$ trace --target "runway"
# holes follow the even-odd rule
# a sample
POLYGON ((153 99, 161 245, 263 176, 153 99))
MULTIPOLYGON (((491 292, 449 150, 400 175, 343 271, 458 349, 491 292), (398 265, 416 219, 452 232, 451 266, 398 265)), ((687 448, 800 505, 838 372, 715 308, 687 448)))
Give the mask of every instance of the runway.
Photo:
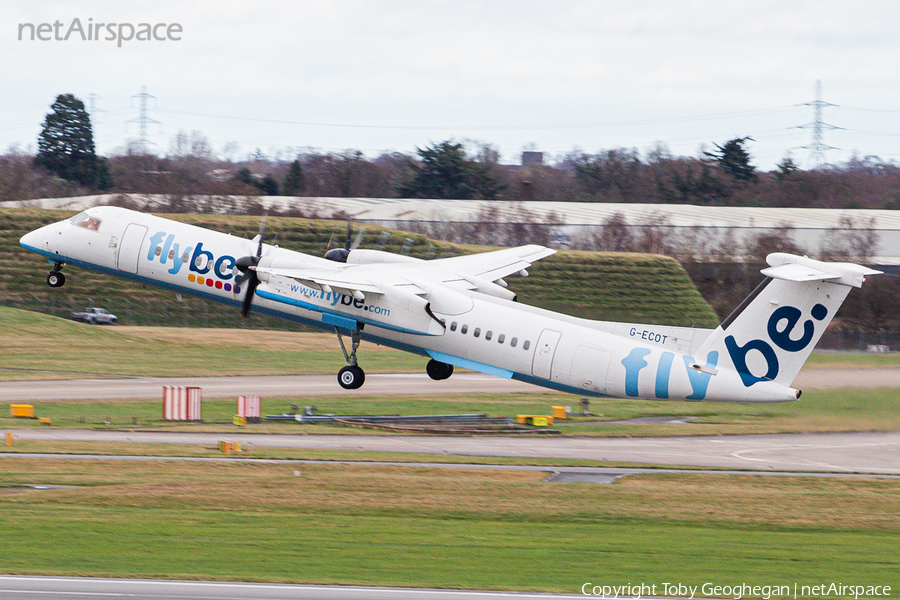
MULTIPOLYGON (((339 386, 334 375, 206 377, 157 378, 153 377, 111 378, 32 381, 0 381, 0 398, 10 402, 73 400, 96 400, 160 398, 163 385, 202 387, 204 398, 234 397, 238 395, 285 396, 411 394, 437 393, 456 394, 477 393, 552 392, 527 383, 475 373, 459 373, 444 381, 432 381, 426 374, 367 374, 364 387, 357 390, 345 390, 339 386)), ((803 390, 830 389, 853 387, 871 388, 900 386, 900 369, 841 369, 833 370, 810 369, 800 372, 793 386, 803 390)), ((575 398, 570 395, 559 394, 564 397, 575 398)))
POLYGON ((239 440, 252 451, 253 447, 284 447, 301 449, 412 453, 469 457, 517 457, 541 459, 581 459, 670 466, 683 466, 761 471, 816 471, 836 473, 900 474, 900 432, 886 432, 665 437, 661 438, 609 438, 562 436, 536 438, 500 437, 422 436, 250 434, 225 430, 221 433, 190 433, 33 429, 23 429, 13 432, 16 439, 182 444, 216 446, 222 439, 239 440))
POLYGON ((242 600, 498 600, 515 599, 560 600, 584 597, 578 594, 565 595, 512 592, 484 592, 478 591, 342 586, 287 585, 255 583, 202 582, 58 577, 0 576, 0 599, 51 598, 62 600, 106 600, 120 598, 143 600, 184 599, 198 600, 215 599, 242 600))
POLYGON ((58 400, 91 400, 160 398, 162 385, 202 387, 204 398, 234 397, 238 395, 283 396, 354 395, 445 393, 460 394, 481 392, 494 393, 531 392, 547 391, 529 384, 475 373, 460 373, 445 381, 434 381, 423 374, 367 374, 364 387, 357 390, 346 390, 340 387, 334 375, 158 378, 144 377, 113 379, 82 379, 39 381, 0 381, 0 396, 4 401, 16 402, 58 400))

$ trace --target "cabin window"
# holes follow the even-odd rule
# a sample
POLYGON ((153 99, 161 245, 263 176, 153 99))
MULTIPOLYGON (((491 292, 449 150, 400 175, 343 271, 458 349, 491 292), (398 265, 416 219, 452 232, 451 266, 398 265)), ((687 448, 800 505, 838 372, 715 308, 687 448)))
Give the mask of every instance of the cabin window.
POLYGON ((168 256, 168 260, 173 260, 175 256, 175 250, 173 249, 169 251, 168 256))
MULTIPOLYGON (((200 254, 196 256, 193 264, 196 269, 201 272, 205 272, 203 270, 206 266, 209 261, 208 257, 204 254, 200 254)), ((159 250, 159 247, 156 248, 159 250)))
POLYGON ((523 345, 523 349, 526 350, 528 350, 530 346, 530 341, 528 341, 526 340, 523 345))
POLYGON ((485 335, 485 339, 489 341, 490 340, 492 339, 492 331, 488 330, 485 335))
POLYGON ((478 326, 474 330, 473 334, 476 338, 480 336, 481 330, 478 326))
POLYGON ((510 342, 510 346, 512 347, 516 347, 517 345, 517 337, 513 337, 510 342))
POLYGON ((157 245, 154 252, 155 256, 159 257, 161 255, 162 251, 161 247, 157 245))
POLYGON ((98 230, 102 221, 99 219, 90 215, 85 212, 82 212, 69 219, 69 220, 73 225, 94 231, 98 230))
POLYGON ((450 329, 452 331, 456 331, 457 327, 457 322, 453 321, 455 322, 451 322, 450 329))
POLYGON ((498 338, 498 343, 503 344, 505 340, 505 336, 504 334, 500 334, 498 338))
POLYGON ((461 332, 462 334, 466 334, 468 330, 468 326, 467 324, 463 324, 461 328, 461 332))

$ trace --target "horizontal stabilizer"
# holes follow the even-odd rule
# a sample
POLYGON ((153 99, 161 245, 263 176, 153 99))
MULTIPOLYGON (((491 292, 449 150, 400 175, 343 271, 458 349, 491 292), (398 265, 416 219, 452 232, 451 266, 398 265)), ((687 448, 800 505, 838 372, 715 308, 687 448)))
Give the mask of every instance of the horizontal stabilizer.
POLYGON ((820 281, 827 281, 838 284, 860 288, 866 276, 879 274, 883 272, 852 263, 825 262, 786 253, 773 253, 768 255, 766 260, 770 267, 761 271, 764 276, 795 282, 820 281))
POLYGON ((794 263, 795 264, 785 264, 775 267, 770 267, 761 271, 762 274, 768 277, 796 282, 817 281, 822 281, 836 278, 840 276, 823 271, 794 263))

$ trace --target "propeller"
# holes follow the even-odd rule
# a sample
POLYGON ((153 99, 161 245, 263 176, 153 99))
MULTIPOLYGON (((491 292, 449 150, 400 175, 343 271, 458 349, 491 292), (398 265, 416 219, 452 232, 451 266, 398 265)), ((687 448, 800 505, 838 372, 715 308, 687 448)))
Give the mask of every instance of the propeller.
POLYGON ((249 315, 251 306, 255 291, 259 283, 259 279, 255 269, 259 262, 262 255, 263 239, 266 226, 267 215, 264 215, 260 225, 259 234, 252 240, 257 242, 256 254, 247 256, 241 257, 236 260, 236 268, 242 273, 235 278, 235 285, 242 285, 246 280, 247 286, 242 305, 241 314, 246 319, 249 315))
POLYGON ((337 262, 346 263, 350 252, 358 247, 362 240, 366 228, 360 228, 355 239, 351 244, 352 230, 352 220, 348 218, 347 227, 347 231, 343 248, 334 248, 326 252, 325 258, 337 262))

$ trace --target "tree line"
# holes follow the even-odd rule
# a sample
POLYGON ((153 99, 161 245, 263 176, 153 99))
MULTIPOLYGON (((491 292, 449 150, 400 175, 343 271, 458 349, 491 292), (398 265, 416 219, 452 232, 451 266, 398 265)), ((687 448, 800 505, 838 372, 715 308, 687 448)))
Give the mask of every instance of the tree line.
POLYGON ((358 150, 325 153, 308 151, 287 160, 269 159, 259 151, 242 161, 219 157, 201 131, 177 133, 165 154, 150 153, 137 142, 105 158, 96 154, 90 120, 82 101, 67 93, 57 97, 41 128, 34 157, 13 147, 0 157, 0 201, 106 192, 168 195, 172 205, 190 212, 203 212, 199 196, 270 196, 422 198, 688 204, 734 206, 900 209, 900 164, 871 156, 853 158, 845 163, 812 170, 801 170, 788 155, 770 172, 759 171, 752 163, 752 137, 743 137, 712 144, 713 150, 691 157, 672 155, 662 143, 645 153, 633 148, 603 149, 593 153, 575 150, 539 166, 500 165, 498 151, 491 144, 446 140, 419 147, 415 154, 387 153, 371 159, 358 150))

